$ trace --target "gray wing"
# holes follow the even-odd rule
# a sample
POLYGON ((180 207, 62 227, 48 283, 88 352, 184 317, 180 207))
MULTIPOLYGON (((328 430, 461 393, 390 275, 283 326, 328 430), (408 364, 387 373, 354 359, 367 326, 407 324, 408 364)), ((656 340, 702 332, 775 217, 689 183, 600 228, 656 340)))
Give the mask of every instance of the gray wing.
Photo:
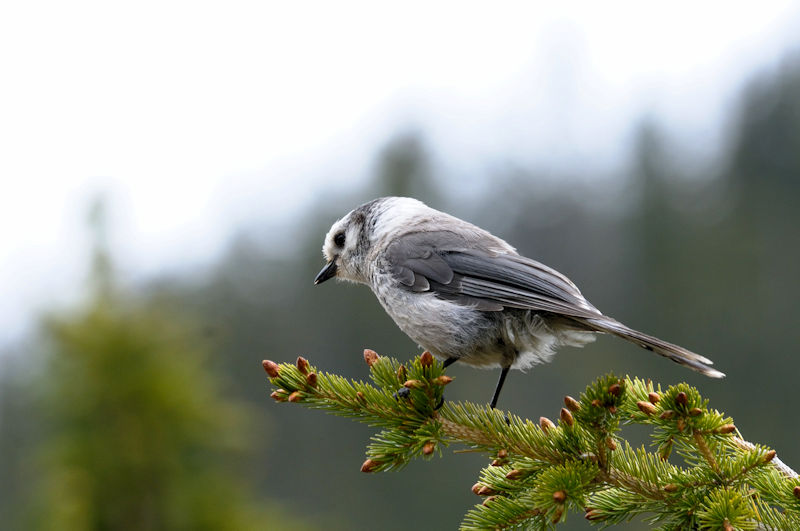
POLYGON ((595 318, 603 315, 587 302, 575 285, 558 272, 540 263, 515 254, 492 251, 490 241, 483 245, 476 245, 463 237, 448 231, 409 233, 394 240, 387 249, 386 254, 392 273, 402 288, 418 292, 434 292, 438 297, 486 311, 499 311, 506 307, 528 309, 554 313, 572 317, 595 318))

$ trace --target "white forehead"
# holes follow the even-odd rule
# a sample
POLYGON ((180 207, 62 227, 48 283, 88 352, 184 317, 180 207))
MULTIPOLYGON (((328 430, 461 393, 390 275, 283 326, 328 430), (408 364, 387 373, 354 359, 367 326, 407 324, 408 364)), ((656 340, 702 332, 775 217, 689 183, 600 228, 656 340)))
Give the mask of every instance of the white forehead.
POLYGON ((377 211, 373 215, 379 216, 379 221, 374 225, 373 234, 374 240, 378 241, 399 230, 428 222, 441 213, 429 207, 420 201, 412 198, 400 197, 391 197, 383 199, 377 207, 377 211))

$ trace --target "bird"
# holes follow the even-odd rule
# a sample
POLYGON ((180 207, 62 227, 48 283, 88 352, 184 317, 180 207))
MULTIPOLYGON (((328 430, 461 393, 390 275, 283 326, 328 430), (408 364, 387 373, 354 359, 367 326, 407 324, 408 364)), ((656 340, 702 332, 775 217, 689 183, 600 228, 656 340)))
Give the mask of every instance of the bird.
POLYGON ((633 329, 599 311, 565 275, 539 262, 521 255, 506 241, 473 224, 427 206, 419 200, 405 197, 381 197, 362 204, 334 222, 324 239, 322 251, 326 263, 314 279, 315 286, 333 278, 369 286, 387 313, 408 337, 448 366, 456 362, 480 368, 497 368, 501 370, 490 404, 495 409, 509 369, 525 370, 551 360, 556 350, 563 346, 582 346, 594 340, 597 334, 611 334, 712 378, 724 378, 723 373, 711 367, 712 361, 685 348, 633 329))

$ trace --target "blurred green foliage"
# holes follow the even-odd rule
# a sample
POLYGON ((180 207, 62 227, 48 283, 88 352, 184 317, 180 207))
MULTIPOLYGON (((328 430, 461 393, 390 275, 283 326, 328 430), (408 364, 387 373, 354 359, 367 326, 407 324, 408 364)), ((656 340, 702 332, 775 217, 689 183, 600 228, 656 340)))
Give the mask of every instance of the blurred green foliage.
MULTIPOLYGON (((469 489, 482 460, 468 456, 411 464, 403 474, 363 475, 359 470, 369 429, 338 422, 318 412, 278 408, 268 400, 261 359, 292 360, 298 355, 310 355, 321 369, 360 379, 367 373, 360 354, 363 347, 406 358, 418 350, 390 321, 367 288, 330 284, 314 288, 312 280, 322 263, 319 248, 330 223, 358 204, 380 195, 409 194, 491 230, 529 255, 568 274, 598 308, 633 327, 683 345, 714 360, 729 378, 713 382, 614 339, 603 339, 581 350, 564 349, 551 364, 509 376, 500 407, 532 418, 558 410, 561 396, 606 371, 654 378, 666 384, 686 380, 735 418, 745 438, 768 442, 789 465, 800 465, 800 428, 787 413, 800 375, 800 208, 800 61, 797 56, 751 82, 730 114, 726 139, 713 165, 695 163, 653 121, 644 121, 634 139, 631 163, 617 175, 594 178, 589 160, 584 175, 554 175, 512 166, 490 168, 484 185, 463 187, 458 177, 437 178, 436 160, 418 133, 399 136, 382 151, 372 181, 357 193, 332 191, 306 209, 308 215, 243 232, 214 266, 198 274, 164 275, 131 292, 95 297, 87 307, 61 313, 46 322, 44 337, 20 346, 21 356, 7 356, 0 374, 0 521, 17 523, 26 514, 39 523, 77 522, 96 529, 154 522, 165 527, 226 528, 239 521, 244 529, 278 502, 296 514, 299 509, 327 529, 448 529, 457 527, 465 508, 475 502, 469 489), (107 523, 120 516, 126 524, 107 523)), ((447 372, 457 380, 448 387, 448 399, 474 401, 490 395, 497 375, 455 365, 447 372)), ((589 525, 571 520, 569 528, 584 529, 589 525)))

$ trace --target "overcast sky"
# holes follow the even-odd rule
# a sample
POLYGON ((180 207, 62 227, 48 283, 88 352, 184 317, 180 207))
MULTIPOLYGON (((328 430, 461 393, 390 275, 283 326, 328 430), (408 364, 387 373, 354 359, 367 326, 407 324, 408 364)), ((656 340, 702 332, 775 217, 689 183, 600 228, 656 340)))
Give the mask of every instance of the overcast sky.
POLYGON ((376 150, 398 129, 422 129, 442 167, 451 173, 476 174, 493 162, 509 159, 539 167, 608 169, 623 160, 630 130, 644 113, 656 116, 684 145, 710 152, 719 136, 721 120, 743 82, 755 72, 773 68, 800 43, 800 2, 764 0, 757 2, 620 2, 263 2, 5 2, 0 5, 0 289, 0 345, 22 334, 35 310, 75 299, 86 268, 85 212, 91 197, 102 191, 110 199, 112 237, 125 274, 142 277, 166 268, 178 269, 211 260, 237 225, 285 217, 329 186, 347 187, 364 179, 376 150))

